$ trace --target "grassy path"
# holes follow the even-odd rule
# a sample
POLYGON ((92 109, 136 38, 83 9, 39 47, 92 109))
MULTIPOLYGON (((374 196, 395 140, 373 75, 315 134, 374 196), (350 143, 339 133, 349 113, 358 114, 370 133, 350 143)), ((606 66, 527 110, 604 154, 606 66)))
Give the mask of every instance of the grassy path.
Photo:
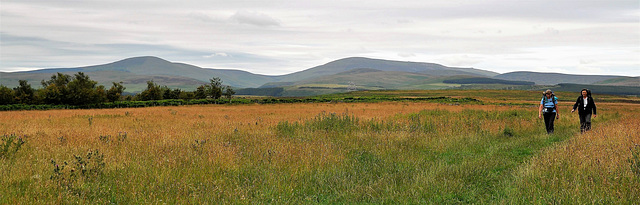
POLYGON ((20 150, 0 158, 0 204, 31 203, 119 203, 123 204, 150 203, 239 203, 244 204, 267 203, 321 204, 342 203, 425 203, 432 204, 475 203, 489 204, 500 203, 530 204, 566 203, 573 204, 596 203, 631 204, 638 201, 640 178, 632 172, 630 160, 632 143, 640 143, 640 105, 601 107, 601 114, 594 121, 594 130, 586 134, 579 134, 577 117, 566 114, 556 124, 556 134, 547 135, 535 109, 528 107, 488 105, 446 105, 431 103, 392 103, 263 105, 244 106, 204 106, 110 110, 28 111, 1 114, 0 132, 25 137, 26 142, 20 150))

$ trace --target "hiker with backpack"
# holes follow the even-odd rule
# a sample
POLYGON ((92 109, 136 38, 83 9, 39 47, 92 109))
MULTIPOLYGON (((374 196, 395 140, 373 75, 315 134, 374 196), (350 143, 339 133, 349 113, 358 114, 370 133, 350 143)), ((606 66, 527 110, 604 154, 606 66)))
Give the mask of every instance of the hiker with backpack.
POLYGON ((558 105, 557 104, 558 99, 551 90, 546 90, 543 94, 539 109, 539 118, 542 118, 544 115, 545 127, 548 134, 552 134, 554 131, 554 121, 555 119, 559 119, 558 105))
POLYGON ((579 115, 580 123, 580 127, 581 133, 591 130, 591 119, 592 113, 594 118, 597 117, 596 110, 596 106, 594 101, 591 95, 591 91, 585 88, 581 90, 581 94, 578 98, 571 111, 573 113, 577 108, 579 115))

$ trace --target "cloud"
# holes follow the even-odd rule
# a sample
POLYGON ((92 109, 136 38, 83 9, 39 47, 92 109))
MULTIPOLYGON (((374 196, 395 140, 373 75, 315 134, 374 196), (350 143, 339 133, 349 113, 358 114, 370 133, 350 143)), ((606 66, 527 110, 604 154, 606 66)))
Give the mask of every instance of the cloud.
POLYGON ((206 58, 221 57, 231 57, 231 55, 223 52, 216 52, 218 53, 215 53, 208 55, 202 57, 206 58))
POLYGON ((192 12, 188 14, 188 18, 189 17, 196 20, 204 22, 214 22, 215 20, 215 19, 208 15, 204 13, 200 12, 192 12))
POLYGON ((229 18, 233 21, 242 24, 246 24, 263 27, 276 26, 280 26, 280 22, 277 20, 265 14, 256 12, 246 11, 239 11, 233 15, 229 18))
POLYGON ((462 67, 472 67, 477 64, 482 62, 482 57, 478 56, 472 56, 465 54, 463 55, 452 55, 444 56, 438 59, 437 61, 445 65, 451 66, 462 67))
POLYGON ((491 0, 472 1, 460 0, 423 2, 408 0, 386 1, 379 0, 309 1, 279 0, 262 1, 244 0, 229 1, 185 0, 141 0, 41 1, 27 0, 23 1, 3 1, 0 13, 2 21, 0 32, 0 71, 22 68, 92 65, 140 55, 151 55, 204 67, 217 68, 235 68, 267 74, 280 74, 298 71, 341 58, 355 56, 437 63, 452 66, 471 66, 496 71, 530 70, 562 67, 569 71, 601 73, 614 72, 637 75, 640 32, 637 28, 640 19, 639 0, 553 0, 519 1, 491 0))
POLYGON ((399 53, 398 56, 406 58, 412 57, 416 57, 416 54, 414 53, 399 53))
POLYGON ((547 28, 545 31, 546 34, 551 35, 556 35, 560 34, 560 31, 556 29, 552 28, 547 28))

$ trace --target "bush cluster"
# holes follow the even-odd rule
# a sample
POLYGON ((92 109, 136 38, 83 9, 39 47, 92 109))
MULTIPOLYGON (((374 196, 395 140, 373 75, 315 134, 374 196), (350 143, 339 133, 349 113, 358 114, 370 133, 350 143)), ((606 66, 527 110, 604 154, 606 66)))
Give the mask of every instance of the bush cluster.
POLYGON ((195 99, 219 99, 223 96, 229 99, 236 93, 230 86, 224 86, 221 79, 215 77, 210 79, 210 83, 199 86, 195 91, 185 91, 178 89, 171 89, 166 86, 157 85, 153 80, 147 82, 147 89, 138 94, 131 96, 124 96, 122 92, 126 89, 121 82, 117 83, 113 81, 113 86, 108 89, 94 81, 82 72, 79 72, 73 76, 65 74, 59 73, 52 75, 50 80, 42 80, 42 89, 35 89, 25 80, 20 80, 18 87, 12 89, 0 84, 0 105, 4 105, 0 110, 44 109, 73 108, 97 108, 105 106, 109 107, 109 103, 116 103, 122 101, 146 101, 172 99, 192 100, 195 99))

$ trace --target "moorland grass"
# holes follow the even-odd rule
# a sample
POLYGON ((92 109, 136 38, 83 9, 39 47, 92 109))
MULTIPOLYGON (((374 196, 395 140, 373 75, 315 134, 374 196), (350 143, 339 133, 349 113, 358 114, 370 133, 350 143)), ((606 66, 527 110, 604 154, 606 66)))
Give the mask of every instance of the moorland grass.
POLYGON ((469 105, 404 102, 382 102, 378 103, 358 103, 251 105, 220 105, 101 110, 24 111, 1 113, 0 132, 22 137, 25 142, 10 158, 0 158, 0 204, 58 203, 118 203, 123 204, 174 203, 231 203, 254 204, 259 203, 312 204, 375 203, 426 203, 430 204, 483 203, 547 204, 552 203, 603 203, 632 204, 638 201, 639 176, 633 172, 630 147, 640 142, 640 109, 637 105, 617 106, 600 106, 600 115, 594 119, 594 130, 580 136, 577 117, 566 114, 556 122, 556 132, 551 135, 545 133, 542 120, 537 118, 537 109, 523 106, 469 105))

